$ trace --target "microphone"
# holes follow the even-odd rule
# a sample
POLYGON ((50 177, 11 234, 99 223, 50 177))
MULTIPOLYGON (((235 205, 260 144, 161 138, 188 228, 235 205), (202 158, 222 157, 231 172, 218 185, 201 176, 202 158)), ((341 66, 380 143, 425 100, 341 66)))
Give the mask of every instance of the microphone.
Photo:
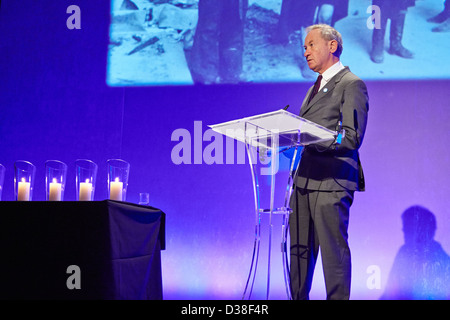
POLYGON ((290 105, 289 104, 285 106, 283 110, 286 111, 289 107, 290 105))

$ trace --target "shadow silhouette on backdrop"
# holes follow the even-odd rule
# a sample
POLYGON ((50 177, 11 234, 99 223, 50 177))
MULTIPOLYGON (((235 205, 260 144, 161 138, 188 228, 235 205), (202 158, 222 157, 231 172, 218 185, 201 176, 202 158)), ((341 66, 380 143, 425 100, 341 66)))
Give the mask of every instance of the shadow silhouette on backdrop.
POLYGON ((406 210, 402 215, 404 238, 405 243, 399 250, 395 258, 388 280, 384 294, 379 299, 414 300, 437 300, 450 298, 450 258, 439 243, 433 239, 437 227, 435 215, 424 207, 418 206, 412 206, 406 210))

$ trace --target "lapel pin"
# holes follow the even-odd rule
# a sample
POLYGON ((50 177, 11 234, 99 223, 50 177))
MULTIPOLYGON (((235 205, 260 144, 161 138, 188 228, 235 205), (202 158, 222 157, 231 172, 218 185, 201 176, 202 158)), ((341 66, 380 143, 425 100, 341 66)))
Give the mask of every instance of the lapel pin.
POLYGON ((323 91, 325 94, 328 90, 328 88, 324 88, 323 91))

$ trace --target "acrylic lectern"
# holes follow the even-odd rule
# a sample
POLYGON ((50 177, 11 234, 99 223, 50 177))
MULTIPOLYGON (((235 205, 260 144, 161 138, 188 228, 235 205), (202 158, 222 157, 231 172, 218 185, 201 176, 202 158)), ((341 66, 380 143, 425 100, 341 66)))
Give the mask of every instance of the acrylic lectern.
POLYGON ((266 290, 266 298, 269 299, 270 287, 270 281, 272 229, 272 214, 282 215, 282 230, 281 241, 282 259, 287 298, 291 300, 287 243, 289 228, 289 216, 292 211, 289 206, 289 202, 292 192, 293 182, 301 155, 302 148, 306 145, 320 143, 332 143, 337 139, 338 133, 289 112, 285 109, 208 126, 214 131, 245 144, 252 175, 255 207, 255 235, 251 265, 243 295, 243 299, 251 299, 259 258, 261 235, 261 214, 269 214, 267 283, 266 290))

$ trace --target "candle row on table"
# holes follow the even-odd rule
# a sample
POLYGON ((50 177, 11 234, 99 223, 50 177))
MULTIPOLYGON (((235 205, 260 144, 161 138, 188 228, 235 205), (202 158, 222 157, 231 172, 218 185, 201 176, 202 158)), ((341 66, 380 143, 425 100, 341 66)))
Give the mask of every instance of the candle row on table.
MULTIPOLYGON (((107 161, 108 177, 108 198, 112 200, 125 201, 130 167, 129 163, 120 159, 111 159, 107 161)), ((76 201, 92 201, 94 197, 95 188, 98 166, 90 160, 84 159, 76 160, 76 201)), ((46 200, 51 201, 62 201, 64 197, 64 191, 66 183, 67 169, 67 165, 61 161, 55 160, 50 160, 45 162, 46 196, 46 200)), ((18 201, 32 201, 33 187, 35 178, 36 168, 31 162, 20 160, 15 162, 14 167, 15 171, 14 178, 14 185, 15 199, 18 201)), ((0 164, 0 201, 2 193, 3 185, 6 170, 4 166, 0 164)))

